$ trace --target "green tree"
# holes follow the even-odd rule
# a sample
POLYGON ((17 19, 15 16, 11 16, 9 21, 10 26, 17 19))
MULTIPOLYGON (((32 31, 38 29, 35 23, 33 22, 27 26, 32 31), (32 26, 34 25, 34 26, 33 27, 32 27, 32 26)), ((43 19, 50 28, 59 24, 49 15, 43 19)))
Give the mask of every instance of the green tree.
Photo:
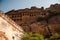
POLYGON ((44 37, 41 35, 37 33, 35 33, 29 32, 31 33, 26 33, 22 36, 22 40, 44 40, 44 37))
POLYGON ((44 17, 37 17, 37 22, 43 21, 44 19, 44 17))
POLYGON ((54 34, 49 38, 45 38, 45 40, 58 40, 60 38, 60 34, 56 33, 54 34))

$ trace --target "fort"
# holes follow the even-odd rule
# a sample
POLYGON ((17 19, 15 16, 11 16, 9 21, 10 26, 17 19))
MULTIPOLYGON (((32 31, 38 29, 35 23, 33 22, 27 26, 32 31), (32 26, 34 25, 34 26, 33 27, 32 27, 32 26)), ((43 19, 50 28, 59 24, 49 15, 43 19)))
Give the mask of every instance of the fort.
POLYGON ((29 32, 30 31, 34 32, 38 32, 42 34, 44 34, 48 33, 48 30, 46 26, 48 26, 49 27, 51 32, 53 33, 51 34, 56 33, 55 28, 58 26, 60 26, 60 17, 59 19, 60 15, 59 12, 60 14, 60 4, 53 4, 48 8, 44 9, 44 7, 38 8, 34 6, 30 8, 21 9, 17 10, 12 10, 4 14, 6 14, 7 15, 19 25, 22 27, 25 32, 29 32), (48 18, 48 24, 46 20, 41 20, 43 21, 38 22, 37 19, 40 18, 40 21, 42 17, 43 18, 48 18), (55 12, 55 13, 54 14, 54 12, 55 12), (56 13, 58 14, 55 14, 56 13))

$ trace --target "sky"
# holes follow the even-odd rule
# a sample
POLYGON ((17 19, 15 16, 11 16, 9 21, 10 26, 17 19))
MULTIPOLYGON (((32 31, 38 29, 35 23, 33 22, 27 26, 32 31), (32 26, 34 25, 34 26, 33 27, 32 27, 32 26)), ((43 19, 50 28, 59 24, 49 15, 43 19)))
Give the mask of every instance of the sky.
POLYGON ((31 6, 35 6, 39 8, 41 8, 43 6, 45 8, 49 7, 51 4, 59 3, 60 5, 60 0, 0 0, 0 10, 4 11, 2 12, 7 12, 13 9, 18 10, 19 9, 30 8, 31 6))

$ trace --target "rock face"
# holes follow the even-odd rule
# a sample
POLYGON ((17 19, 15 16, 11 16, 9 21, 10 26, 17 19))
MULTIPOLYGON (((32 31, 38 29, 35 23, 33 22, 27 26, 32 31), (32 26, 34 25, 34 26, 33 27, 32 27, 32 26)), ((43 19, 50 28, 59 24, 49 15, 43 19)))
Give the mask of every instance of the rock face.
POLYGON ((45 9, 42 6, 41 8, 37 8, 37 7, 32 7, 29 9, 29 8, 26 8, 26 9, 12 10, 6 13, 6 15, 8 15, 12 20, 14 20, 17 24, 21 26, 25 32, 29 32, 30 30, 31 32, 37 32, 41 34, 47 34, 50 33, 49 31, 50 30, 53 35, 53 33, 56 33, 56 30, 55 30, 57 28, 58 29, 59 26, 60 26, 60 4, 51 5, 50 7, 45 9), (39 22, 37 22, 37 18, 39 18, 39 22), (48 29, 49 26, 49 29, 48 29), (39 17, 40 17, 40 18, 39 17), (59 25, 59 26, 58 25, 59 25), (58 26, 58 27, 57 26, 58 26), (55 28, 56 27, 56 28, 55 28))
POLYGON ((56 33, 56 32, 60 33, 60 29, 59 31, 60 27, 60 15, 58 15, 51 17, 49 20, 49 25, 52 32, 52 33, 56 33))
POLYGON ((16 22, 14 22, 8 17, 0 11, 0 40, 20 40, 21 38, 22 33, 23 35, 23 31, 21 27, 20 27, 16 24, 14 23, 16 22))

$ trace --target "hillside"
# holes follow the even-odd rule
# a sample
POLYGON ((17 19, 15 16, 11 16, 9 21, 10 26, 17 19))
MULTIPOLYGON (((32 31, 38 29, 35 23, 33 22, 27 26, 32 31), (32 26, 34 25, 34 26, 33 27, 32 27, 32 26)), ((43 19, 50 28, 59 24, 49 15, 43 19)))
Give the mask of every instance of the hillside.
POLYGON ((56 33, 60 33, 60 4, 53 4, 51 5, 49 6, 51 7, 44 9, 44 7, 38 8, 34 6, 34 7, 22 9, 16 10, 12 10, 4 14, 6 14, 7 15, 19 25, 22 27, 25 32, 37 32, 43 35, 45 35, 50 34, 48 35, 56 33))

